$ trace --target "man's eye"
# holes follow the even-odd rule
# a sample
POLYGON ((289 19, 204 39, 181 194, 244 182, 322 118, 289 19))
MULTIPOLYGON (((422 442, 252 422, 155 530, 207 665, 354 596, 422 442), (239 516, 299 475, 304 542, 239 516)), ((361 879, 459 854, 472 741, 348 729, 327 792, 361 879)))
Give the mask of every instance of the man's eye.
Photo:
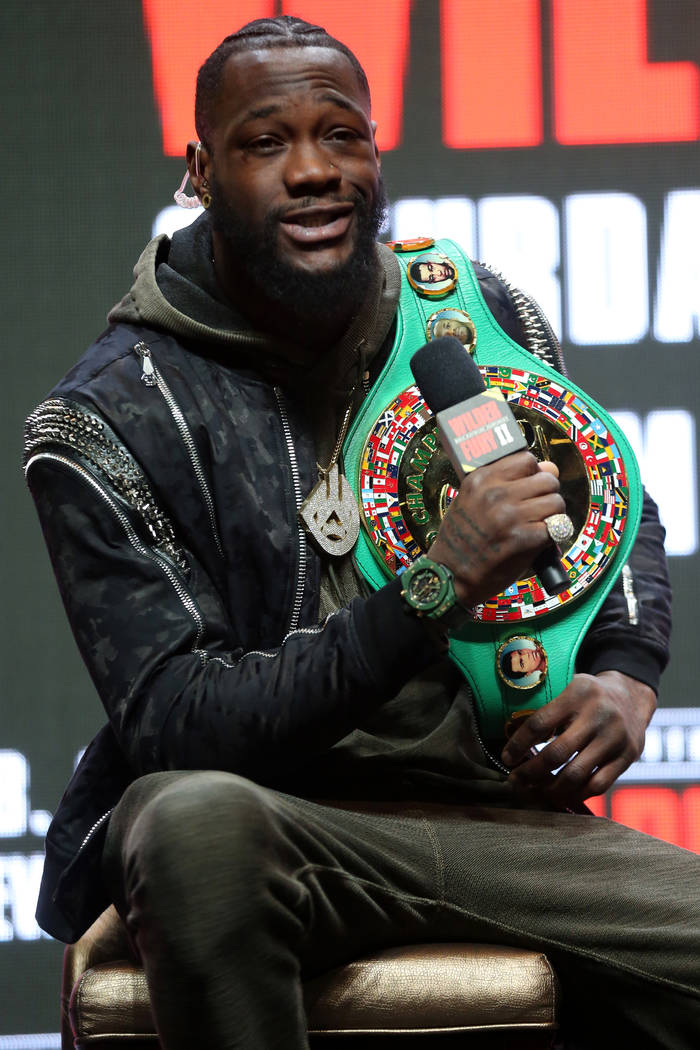
POLYGON ((280 141, 272 136, 267 135, 265 136, 260 136, 247 143, 246 150, 257 153, 270 153, 281 147, 280 141))
POLYGON ((333 141, 344 143, 354 141, 360 136, 354 130, 347 128, 335 128, 328 134, 327 138, 333 141))

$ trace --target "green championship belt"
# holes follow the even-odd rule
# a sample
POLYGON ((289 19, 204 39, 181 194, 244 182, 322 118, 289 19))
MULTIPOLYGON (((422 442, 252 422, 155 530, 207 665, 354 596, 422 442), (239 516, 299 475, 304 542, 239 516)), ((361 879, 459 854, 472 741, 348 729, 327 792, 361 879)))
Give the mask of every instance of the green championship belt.
POLYGON ((609 415, 591 398, 554 369, 514 342, 498 325, 484 301, 470 262, 452 241, 392 244, 403 272, 395 341, 387 362, 354 421, 343 450, 345 473, 359 501, 362 527, 355 552, 358 567, 374 589, 405 570, 428 549, 459 483, 438 439, 434 419, 412 378, 409 364, 412 354, 428 340, 447 334, 456 335, 477 363, 487 387, 501 388, 532 451, 541 459, 550 459, 558 465, 561 490, 575 533, 561 548, 563 564, 571 586, 560 595, 548 595, 535 573, 475 608, 471 619, 450 637, 450 655, 470 682, 482 732, 489 740, 503 739, 509 724, 560 694, 574 674, 577 651, 587 630, 627 559, 641 517, 642 491, 637 464, 626 438, 609 415))

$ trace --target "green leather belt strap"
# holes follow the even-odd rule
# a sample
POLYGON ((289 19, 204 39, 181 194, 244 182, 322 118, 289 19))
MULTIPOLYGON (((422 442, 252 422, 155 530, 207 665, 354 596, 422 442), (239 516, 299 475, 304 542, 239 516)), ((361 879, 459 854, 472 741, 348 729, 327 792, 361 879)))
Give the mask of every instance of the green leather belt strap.
MULTIPOLYGON (((432 251, 446 255, 458 268, 457 286, 440 298, 422 296, 412 288, 406 275, 407 265, 418 252, 396 253, 403 274, 398 313, 396 338, 386 364, 355 419, 343 447, 345 474, 360 499, 360 472, 363 450, 372 427, 393 400, 414 383, 409 364, 412 354, 425 343, 427 320, 438 310, 450 308, 467 312, 476 329, 475 361, 481 366, 500 366, 506 375, 509 368, 530 374, 533 384, 536 377, 561 384, 593 413, 598 423, 611 434, 628 478, 628 501, 622 537, 606 564, 605 571, 573 599, 538 614, 504 622, 471 620, 450 642, 450 655, 467 678, 473 691, 482 731, 487 738, 502 738, 505 725, 517 711, 527 711, 541 706, 563 691, 574 673, 576 657, 581 641, 624 564, 638 527, 641 514, 642 492, 638 468, 629 443, 609 415, 580 389, 517 344, 499 327, 484 300, 470 262, 455 243, 441 239, 432 251), (511 638, 525 636, 542 646, 547 656, 547 672, 539 685, 525 689, 505 682, 498 671, 497 651, 511 638)), ((355 552, 359 568, 372 587, 381 588, 392 575, 363 528, 355 552)))

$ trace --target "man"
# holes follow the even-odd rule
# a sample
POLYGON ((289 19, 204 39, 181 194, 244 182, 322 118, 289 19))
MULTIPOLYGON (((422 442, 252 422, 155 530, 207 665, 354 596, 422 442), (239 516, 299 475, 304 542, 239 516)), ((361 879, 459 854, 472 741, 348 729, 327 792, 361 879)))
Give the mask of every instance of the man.
POLYGON ((455 268, 446 262, 415 262, 411 268, 411 273, 414 279, 418 282, 432 284, 454 279, 455 275, 455 268))
MULTIPOLYGON (((324 555, 321 536, 307 536, 297 512, 335 469, 350 418, 376 381, 392 341, 400 282, 395 256, 373 244, 384 203, 365 78, 353 55, 318 28, 288 17, 252 23, 224 42, 199 71, 196 112, 200 143, 188 146, 190 180, 208 212, 188 230, 149 245, 136 266, 133 288, 110 314, 110 327, 29 419, 26 469, 75 635, 111 720, 87 750, 49 831, 39 920, 57 936, 73 940, 111 899, 115 900, 145 967, 160 1039, 165 1047, 302 1047, 307 1044, 299 980, 379 946, 424 940, 472 938, 546 948, 564 983, 570 1029, 585 1036, 594 1002, 596 1043, 688 1047, 698 1034, 696 862, 694 856, 606 822, 562 810, 607 787, 639 755, 666 652, 668 601, 658 523, 648 502, 632 562, 643 616, 631 625, 620 588, 608 598, 582 648, 581 675, 513 735, 502 758, 514 774, 489 760, 478 739, 465 682, 445 654, 444 631, 432 629, 405 604, 399 579, 369 593, 348 555, 324 555), (529 748, 559 735, 534 758, 529 748)), ((563 510, 556 477, 523 451, 482 469, 463 483, 428 553, 451 571, 458 604, 472 605, 509 585, 549 541, 544 519, 563 510)), ((523 338, 504 287, 481 270, 481 287, 499 324, 523 338)))
POLYGON ((471 340, 471 335, 466 324, 452 318, 445 318, 437 321, 434 326, 435 338, 451 335, 458 339, 465 346, 469 344, 471 340))
POLYGON ((512 675, 516 677, 531 674, 536 671, 544 670, 546 666, 546 660, 539 646, 530 648, 522 648, 511 650, 510 655, 510 670, 512 675))

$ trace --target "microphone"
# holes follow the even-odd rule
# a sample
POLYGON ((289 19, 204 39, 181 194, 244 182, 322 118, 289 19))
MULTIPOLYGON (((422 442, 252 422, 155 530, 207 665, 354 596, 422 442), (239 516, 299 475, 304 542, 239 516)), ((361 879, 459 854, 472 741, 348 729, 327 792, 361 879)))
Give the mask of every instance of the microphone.
MULTIPOLYGON (((412 356, 410 366, 416 382, 427 404, 437 419, 437 429, 444 449, 457 473, 462 476, 480 466, 527 447, 527 442, 507 402, 500 391, 495 388, 487 389, 478 367, 458 339, 453 336, 442 336, 425 345, 412 356)), ((570 581, 559 556, 559 550, 553 542, 533 560, 533 567, 544 589, 552 596, 569 589, 570 581)))

